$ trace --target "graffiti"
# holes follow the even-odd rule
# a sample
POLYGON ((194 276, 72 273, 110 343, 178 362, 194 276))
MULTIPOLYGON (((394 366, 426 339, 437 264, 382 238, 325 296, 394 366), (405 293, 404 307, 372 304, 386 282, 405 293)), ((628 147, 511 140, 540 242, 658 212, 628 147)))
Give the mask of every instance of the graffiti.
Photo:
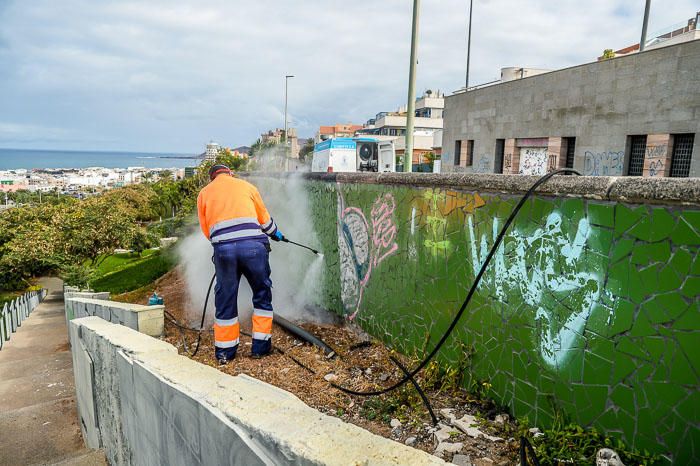
POLYGON ((520 174, 531 175, 544 175, 547 170, 547 164, 548 158, 547 153, 547 149, 543 147, 530 147, 526 148, 522 148, 520 156, 520 174))
POLYGON ((491 173, 491 165, 490 161, 488 157, 483 154, 479 159, 479 161, 474 165, 473 172, 476 173, 491 173))
POLYGON ((650 177, 664 176, 666 156, 667 156, 667 149, 665 145, 650 145, 652 146, 647 146, 645 154, 646 159, 649 159, 649 164, 648 173, 650 177))
POLYGON ((438 189, 426 189, 423 194, 423 198, 420 203, 422 216, 425 220, 425 231, 427 238, 422 242, 428 252, 434 257, 448 257, 452 249, 452 244, 450 240, 446 239, 448 227, 448 218, 454 211, 460 211, 466 214, 470 214, 476 209, 485 205, 485 201, 477 194, 470 194, 454 191, 446 191, 438 189))
POLYGON ((624 151, 607 151, 595 153, 594 152, 586 151, 584 155, 584 175, 593 176, 618 176, 623 174, 623 167, 624 151))
POLYGON ((649 166, 649 177, 664 176, 664 160, 660 159, 658 160, 654 160, 650 161, 649 166))
POLYGON ((558 156, 554 154, 549 154, 548 159, 548 169, 547 167, 548 172, 550 172, 555 171, 558 167, 557 168, 558 162, 558 156))
POLYGON ((504 163, 503 168, 504 166, 504 172, 509 173, 512 167, 512 154, 509 153, 504 155, 504 163))
MULTIPOLYGON (((528 305, 536 308, 535 319, 540 321, 541 331, 539 342, 540 353, 545 363, 552 368, 562 368, 571 355, 600 294, 601 282, 595 273, 579 270, 585 244, 590 234, 590 226, 586 217, 580 220, 572 242, 562 227, 562 216, 557 212, 552 212, 547 218, 545 226, 537 229, 528 236, 516 230, 509 234, 499 247, 493 259, 493 264, 484 276, 481 286, 491 286, 496 298, 507 303, 506 297, 513 292, 518 293, 528 305), (551 308, 562 302, 572 312, 563 323, 551 308), (510 252, 506 257, 505 251, 506 243, 510 252)), ((490 248, 486 235, 481 235, 479 247, 477 252, 477 239, 471 215, 468 219, 468 229, 471 236, 471 257, 474 274, 478 272, 490 248)), ((492 242, 497 237, 500 227, 496 217, 492 225, 492 242)))
POLYGON ((341 284, 341 296, 345 309, 352 312, 349 318, 353 320, 359 309, 365 289, 370 279, 372 271, 388 257, 396 252, 398 248, 396 241, 397 228, 393 218, 395 207, 395 201, 392 195, 388 193, 376 199, 371 210, 370 224, 367 220, 362 210, 356 207, 345 207, 343 196, 339 193, 338 209, 339 213, 338 232, 341 284))
POLYGON ((393 215, 395 208, 395 201, 393 195, 388 193, 377 199, 374 203, 371 211, 372 225, 372 242, 374 247, 373 262, 373 266, 377 266, 385 259, 397 251, 398 246, 395 241, 397 228, 393 220, 393 215))
POLYGON ((646 147, 645 158, 650 159, 665 158, 667 153, 666 145, 649 145, 646 147))

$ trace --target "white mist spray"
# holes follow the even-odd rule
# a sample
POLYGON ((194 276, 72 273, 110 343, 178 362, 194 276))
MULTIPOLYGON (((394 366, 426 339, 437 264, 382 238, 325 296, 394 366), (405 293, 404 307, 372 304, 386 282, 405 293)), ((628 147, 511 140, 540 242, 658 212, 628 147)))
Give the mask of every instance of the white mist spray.
MULTIPOLYGON (((324 259, 322 254, 317 255, 306 249, 287 243, 271 241, 270 263, 272 272, 274 310, 282 316, 292 320, 327 320, 307 306, 317 302, 324 259)), ((319 250, 319 244, 313 228, 308 199, 300 174, 285 178, 258 183, 258 188, 267 207, 282 233, 291 240, 319 250)), ((191 300, 188 318, 198 323, 209 283, 214 270, 211 260, 213 248, 199 230, 179 242, 179 251, 191 300)), ((252 292, 246 280, 242 278, 238 296, 239 316, 246 327, 252 312, 252 292)), ((211 323, 214 315, 214 294, 213 289, 207 311, 207 323, 211 323)))

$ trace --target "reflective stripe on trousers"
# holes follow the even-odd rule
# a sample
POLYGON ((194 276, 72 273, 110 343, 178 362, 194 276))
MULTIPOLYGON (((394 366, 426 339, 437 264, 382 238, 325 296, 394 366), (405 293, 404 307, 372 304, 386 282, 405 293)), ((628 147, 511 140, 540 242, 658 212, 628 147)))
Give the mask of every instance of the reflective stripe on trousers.
POLYGON ((238 319, 237 317, 230 319, 216 319, 214 326, 214 330, 215 348, 236 348, 239 343, 240 329, 238 319))

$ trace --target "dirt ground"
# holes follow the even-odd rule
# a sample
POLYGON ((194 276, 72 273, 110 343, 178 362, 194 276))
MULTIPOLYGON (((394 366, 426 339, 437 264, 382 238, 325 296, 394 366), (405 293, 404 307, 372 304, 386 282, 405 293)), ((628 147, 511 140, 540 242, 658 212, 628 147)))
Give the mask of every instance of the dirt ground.
MULTIPOLYGON (((389 359, 392 355, 409 368, 415 367, 416 362, 392 351, 351 324, 342 322, 338 325, 298 324, 320 338, 335 350, 336 356, 330 359, 320 349, 305 343, 275 325, 273 329, 274 353, 262 359, 250 359, 251 338, 243 334, 236 360, 221 368, 214 357, 212 329, 202 332, 201 348, 193 359, 233 375, 244 373, 291 392, 310 406, 375 433, 440 456, 449 462, 455 454, 467 455, 474 464, 517 465, 518 445, 515 425, 502 417, 492 403, 481 401, 440 377, 437 370, 424 370, 417 378, 442 426, 434 427, 428 412, 414 388, 408 383, 400 389, 378 397, 364 397, 348 395, 332 387, 330 382, 359 391, 376 390, 400 380, 404 373, 389 359), (475 416, 480 433, 468 435, 450 422, 465 415, 475 416), (486 435, 500 438, 498 440, 488 439, 486 435), (446 443, 435 452, 440 442, 446 443)), ((115 297, 118 300, 145 304, 154 290, 163 297, 166 305, 165 340, 177 347, 181 354, 189 356, 197 339, 197 332, 180 328, 178 324, 197 327, 200 322, 188 322, 185 316, 199 313, 187 312, 189 304, 184 279, 179 269, 175 269, 157 281, 153 286, 115 297)), ((241 322, 242 333, 250 333, 249 323, 241 322)))

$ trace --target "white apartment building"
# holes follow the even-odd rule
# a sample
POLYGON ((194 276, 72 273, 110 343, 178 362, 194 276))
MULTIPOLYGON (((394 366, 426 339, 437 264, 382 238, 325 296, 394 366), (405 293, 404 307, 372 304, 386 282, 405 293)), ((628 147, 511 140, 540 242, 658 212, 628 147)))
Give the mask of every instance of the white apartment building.
MULTIPOLYGON (((416 100, 414 127, 415 131, 425 131, 432 132, 443 128, 444 95, 439 91, 436 92, 429 90, 416 100)), ((405 135, 407 121, 406 108, 403 106, 394 112, 380 112, 374 118, 367 121, 363 128, 356 133, 359 135, 392 136, 396 137, 405 135)))
POLYGON ((205 160, 215 160, 221 147, 218 143, 211 141, 211 142, 207 144, 205 154, 205 160))

